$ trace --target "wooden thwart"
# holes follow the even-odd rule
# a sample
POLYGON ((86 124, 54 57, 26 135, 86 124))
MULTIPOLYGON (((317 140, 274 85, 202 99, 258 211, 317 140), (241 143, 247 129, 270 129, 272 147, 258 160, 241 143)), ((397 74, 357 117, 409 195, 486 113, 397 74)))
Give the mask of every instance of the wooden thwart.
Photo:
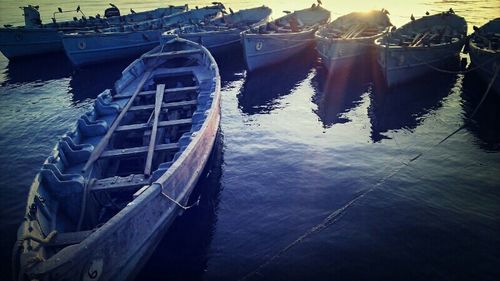
MULTIPOLYGON (((142 123, 138 124, 124 125, 118 127, 115 132, 121 132, 135 130, 143 130, 151 128, 151 124, 149 123, 142 123)), ((192 119, 190 118, 185 118, 187 119, 182 119, 166 121, 162 121, 158 122, 158 127, 166 127, 184 125, 188 125, 192 123, 192 119)))
POLYGON ((170 52, 156 53, 144 56, 143 59, 154 58, 159 58, 157 57, 166 58, 173 58, 178 57, 187 56, 203 52, 200 50, 202 49, 192 49, 192 50, 172 51, 170 52))
POLYGON ((156 94, 154 111, 153 124, 152 131, 145 165, 144 173, 147 177, 151 174, 151 168, 156 141, 156 137, 158 128, 159 117, 161 110, 165 88, 165 84, 157 84, 156 94))
POLYGON ((141 187, 148 183, 144 175, 140 174, 133 174, 126 177, 121 177, 117 176, 108 178, 101 179, 93 182, 91 186, 90 185, 90 190, 93 191, 111 190, 136 189, 141 187))
MULTIPOLYGON (((163 103, 161 107, 163 109, 170 109, 182 107, 187 106, 194 106, 197 104, 197 100, 191 100, 187 101, 173 102, 167 103, 163 103)), ((155 105, 150 104, 152 105, 146 105, 132 106, 129 110, 129 111, 133 111, 150 110, 155 108, 155 105)))
MULTIPOLYGON (((144 154, 148 152, 149 148, 148 146, 143 146, 139 147, 127 148, 122 149, 118 149, 108 150, 102 153, 100 158, 104 159, 105 158, 124 158, 134 156, 139 156, 144 154)), ((174 152, 178 151, 179 147, 179 143, 171 143, 167 144, 162 144, 156 145, 154 151, 156 152, 167 151, 174 152)))
MULTIPOLYGON (((166 89, 165 92, 165 94, 172 93, 172 94, 176 93, 180 93, 196 91, 199 89, 199 86, 192 86, 188 87, 183 87, 166 89)), ((156 94, 156 90, 151 90, 153 91, 143 91, 139 93, 139 96, 143 96, 152 95, 156 94)), ((123 96, 119 96, 119 98, 127 98, 133 96, 131 95, 125 95, 123 96)))

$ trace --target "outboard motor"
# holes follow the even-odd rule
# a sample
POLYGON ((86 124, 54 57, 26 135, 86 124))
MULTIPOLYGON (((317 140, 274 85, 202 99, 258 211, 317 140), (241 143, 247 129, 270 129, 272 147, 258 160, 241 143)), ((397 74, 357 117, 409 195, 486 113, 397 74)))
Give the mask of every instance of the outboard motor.
POLYGON ((111 7, 106 9, 104 13, 104 16, 107 18, 116 16, 120 16, 120 12, 118 8, 113 4, 110 3, 111 7))
POLYGON ((25 25, 27 27, 40 27, 42 23, 41 20, 40 14, 38 10, 38 6, 34 6, 28 5, 29 6, 22 7, 24 13, 25 25))

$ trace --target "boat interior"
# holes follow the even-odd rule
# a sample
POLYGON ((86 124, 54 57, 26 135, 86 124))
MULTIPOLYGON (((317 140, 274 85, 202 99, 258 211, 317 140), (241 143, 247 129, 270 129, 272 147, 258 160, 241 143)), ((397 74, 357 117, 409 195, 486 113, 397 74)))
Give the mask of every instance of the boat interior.
POLYGON ((380 10, 382 11, 376 10, 365 12, 354 12, 338 18, 320 30, 318 35, 323 37, 330 38, 348 39, 372 37, 380 35, 387 31, 390 26, 392 25, 385 9, 380 10))
POLYGON ((464 19, 451 12, 445 12, 440 14, 429 16, 425 16, 422 18, 417 20, 413 20, 409 23, 394 31, 385 36, 380 42, 384 45, 388 44, 394 46, 416 47, 444 45, 461 41, 466 38, 467 25, 464 19))
POLYGON ((79 243, 138 196, 143 188, 160 178, 180 156, 203 125, 212 105, 216 84, 217 67, 212 64, 213 60, 207 52, 196 44, 176 38, 169 42, 148 52, 124 70, 121 79, 117 81, 113 90, 106 90, 97 97, 93 109, 80 117, 74 130, 64 135, 57 144, 52 154, 45 162, 32 186, 24 228, 28 231, 23 240, 25 248, 33 251, 42 250, 45 259, 68 245, 79 243))
POLYGON ((266 34, 279 33, 299 32, 307 30, 319 25, 319 24, 327 22, 330 16, 329 12, 320 6, 313 5, 312 7, 307 9, 296 11, 292 13, 289 11, 282 11, 288 15, 286 15, 250 31, 252 33, 266 34))
POLYGON ((490 50, 496 52, 500 52, 500 33, 497 32, 500 30, 500 18, 491 21, 486 24, 480 28, 474 27, 475 31, 471 39, 471 43, 477 47, 483 49, 490 50))

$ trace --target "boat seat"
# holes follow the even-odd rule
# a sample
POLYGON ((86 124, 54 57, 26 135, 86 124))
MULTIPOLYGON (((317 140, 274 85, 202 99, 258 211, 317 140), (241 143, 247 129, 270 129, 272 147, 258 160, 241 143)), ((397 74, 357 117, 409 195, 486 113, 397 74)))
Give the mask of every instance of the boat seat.
POLYGON ((69 138, 59 141, 59 152, 62 152, 67 161, 70 166, 84 162, 88 160, 94 148, 92 145, 80 145, 76 146, 75 144, 70 144, 69 140, 72 140, 69 138))
POLYGON ((101 99, 96 99, 94 107, 95 107, 95 111, 96 111, 98 115, 103 116, 108 115, 112 115, 117 114, 120 110, 120 106, 117 104, 108 102, 107 104, 101 99))
POLYGON ((107 131, 108 127, 106 122, 101 120, 94 122, 96 123, 88 124, 85 119, 81 118, 77 120, 77 125, 78 129, 83 136, 90 137, 104 135, 107 131))

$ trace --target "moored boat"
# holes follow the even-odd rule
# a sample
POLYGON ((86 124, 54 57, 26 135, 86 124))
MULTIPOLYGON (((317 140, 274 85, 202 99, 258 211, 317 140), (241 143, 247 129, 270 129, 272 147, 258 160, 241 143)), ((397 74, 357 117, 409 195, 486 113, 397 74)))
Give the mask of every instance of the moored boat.
POLYGON ((272 11, 271 9, 265 6, 254 8, 246 9, 220 17, 202 25, 187 25, 170 31, 168 32, 177 34, 181 37, 201 44, 208 48, 213 53, 219 53, 233 49, 233 47, 240 47, 240 33, 253 27, 263 24, 267 22, 272 11))
POLYGON ((412 21, 404 25, 396 30, 385 35, 375 41, 375 45, 377 49, 377 61, 389 87, 410 81, 427 73, 439 69, 448 67, 451 62, 458 61, 458 57, 466 39, 467 28, 467 24, 464 18, 456 15, 451 8, 449 11, 433 15, 426 16, 415 20, 412 15, 412 21))
POLYGON ((214 5, 208 6, 203 8, 195 9, 154 20, 146 21, 131 25, 125 25, 92 31, 88 31, 64 34, 63 39, 63 43, 66 54, 72 63, 76 66, 80 66, 99 63, 124 58, 128 58, 141 55, 158 45, 162 33, 179 25, 196 23, 209 20, 219 15, 224 8, 222 4, 214 2, 214 5))
POLYGON ((477 67, 479 76, 488 84, 494 77, 495 79, 492 86, 493 90, 500 94, 500 73, 498 73, 500 66, 500 18, 493 19, 479 28, 475 28, 475 32, 471 36, 468 46, 468 51, 471 61, 473 67, 477 67))
POLYGON ((330 17, 330 12, 319 5, 313 5, 312 7, 291 13, 286 10, 287 15, 261 26, 242 32, 241 37, 247 69, 250 71, 278 63, 300 52, 314 43, 314 34, 320 25, 327 23, 330 17))
POLYGON ((340 17, 328 24, 320 28, 315 34, 316 44, 316 48, 321 58, 322 63, 331 71, 336 68, 349 66, 358 58, 368 56, 373 49, 374 45, 374 40, 386 33, 392 25, 388 16, 388 11, 384 9, 380 10, 374 10, 366 12, 354 12, 340 17))
POLYGON ((20 57, 59 52, 63 51, 61 33, 98 28, 104 28, 118 25, 127 24, 158 18, 181 12, 186 10, 188 6, 170 6, 166 8, 160 8, 153 10, 133 13, 125 15, 121 15, 117 7, 113 5, 105 11, 103 18, 99 15, 86 17, 78 5, 76 10, 71 12, 81 13, 83 17, 79 18, 74 17, 73 21, 57 21, 55 17, 56 13, 65 13, 71 11, 64 11, 60 9, 55 13, 51 23, 42 23, 38 6, 33 6, 29 5, 21 8, 23 8, 25 20, 25 26, 15 26, 7 25, 3 28, 0 28, 0 50, 8 59, 12 59, 20 57))
POLYGON ((188 199, 208 160, 217 135, 220 121, 220 78, 217 64, 207 49, 193 42, 169 35, 163 39, 161 45, 146 53, 126 68, 112 90, 107 90, 97 97, 93 109, 78 119, 76 129, 63 136, 36 176, 29 193, 25 217, 18 231, 18 241, 14 247, 13 261, 16 280, 127 280, 135 275, 177 215, 187 208, 188 199))

